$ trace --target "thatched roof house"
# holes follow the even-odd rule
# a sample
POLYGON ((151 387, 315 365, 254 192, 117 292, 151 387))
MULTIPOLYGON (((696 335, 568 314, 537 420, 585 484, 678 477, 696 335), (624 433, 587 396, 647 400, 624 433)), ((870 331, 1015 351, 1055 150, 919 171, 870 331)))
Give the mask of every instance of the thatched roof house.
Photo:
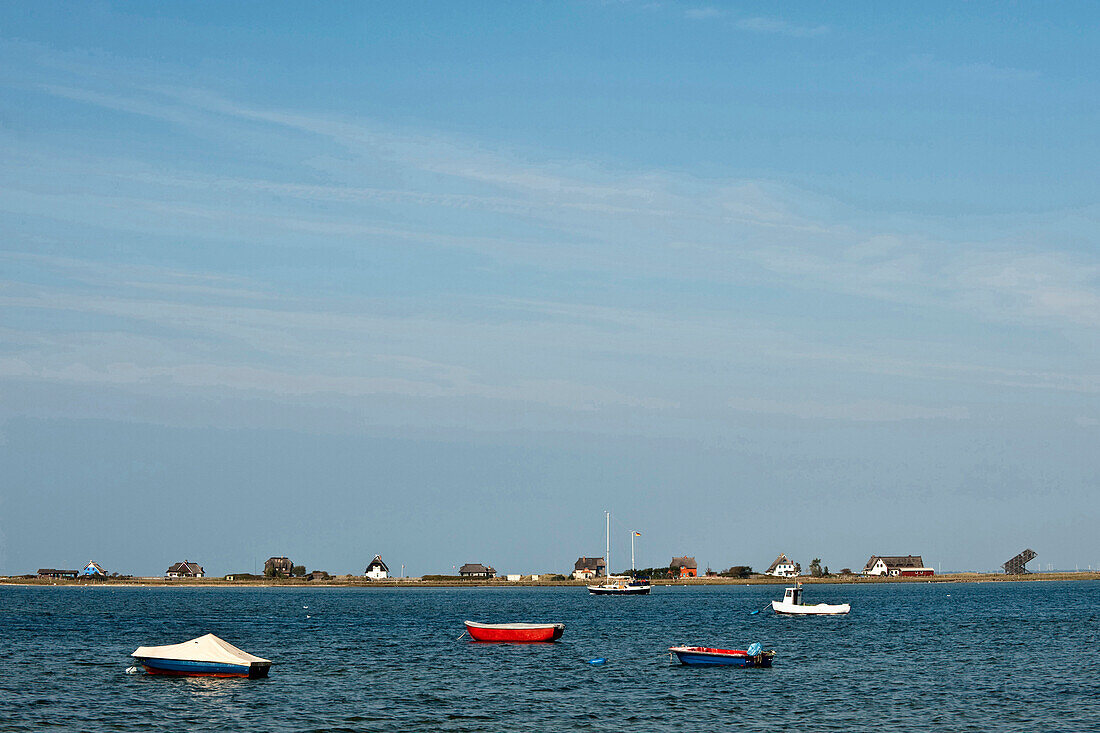
POLYGON ((576 562, 574 571, 572 575, 573 579, 590 579, 596 577, 607 576, 606 561, 601 557, 585 557, 581 556, 576 562))
POLYGON ((283 555, 279 557, 271 557, 265 562, 264 575, 268 577, 285 576, 291 576, 293 573, 293 564, 291 560, 283 555))
POLYGON ((196 563, 185 561, 173 564, 166 572, 166 577, 170 578, 191 577, 201 578, 206 576, 203 567, 196 563))
POLYGON ((695 557, 682 556, 684 557, 673 557, 669 565, 672 577, 697 577, 697 563, 695 557))
POLYGON ((78 573, 76 570, 63 570, 48 568, 42 568, 37 571, 38 577, 51 579, 66 578, 76 578, 78 573))
POLYGON ((777 577, 794 577, 798 575, 798 567, 782 552, 769 567, 765 574, 777 577))
POLYGON ((375 555, 364 571, 365 576, 372 579, 384 579, 388 577, 388 566, 385 564, 380 555, 375 555))
POLYGON ((479 563, 467 563, 459 568, 459 575, 465 577, 480 577, 491 578, 495 576, 496 572, 491 566, 486 566, 479 563))
POLYGON ((872 555, 863 569, 863 574, 881 576, 930 576, 934 574, 933 570, 924 566, 922 557, 910 555, 904 556, 876 556, 872 555))

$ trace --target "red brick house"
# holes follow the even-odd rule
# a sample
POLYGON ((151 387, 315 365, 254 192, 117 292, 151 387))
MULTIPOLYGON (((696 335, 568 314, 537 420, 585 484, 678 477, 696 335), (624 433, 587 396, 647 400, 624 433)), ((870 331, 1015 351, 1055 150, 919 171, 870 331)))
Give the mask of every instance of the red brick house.
POLYGON ((670 575, 675 578, 680 578, 697 577, 697 563, 694 557, 682 556, 684 557, 673 557, 670 566, 670 575))

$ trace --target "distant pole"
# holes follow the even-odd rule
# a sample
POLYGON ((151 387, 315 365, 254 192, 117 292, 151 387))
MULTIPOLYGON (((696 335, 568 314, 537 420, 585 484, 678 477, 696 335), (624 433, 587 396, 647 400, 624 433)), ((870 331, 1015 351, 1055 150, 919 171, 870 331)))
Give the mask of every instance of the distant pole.
POLYGON ((634 543, 635 531, 631 529, 631 551, 632 573, 632 577, 636 576, 635 575, 635 558, 634 543))

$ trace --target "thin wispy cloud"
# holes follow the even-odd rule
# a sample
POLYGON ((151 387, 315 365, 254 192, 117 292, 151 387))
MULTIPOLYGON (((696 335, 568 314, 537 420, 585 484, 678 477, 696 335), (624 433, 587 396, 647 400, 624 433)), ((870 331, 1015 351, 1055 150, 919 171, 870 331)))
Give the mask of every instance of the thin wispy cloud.
POLYGON ((776 34, 800 38, 807 38, 820 36, 829 33, 829 28, 824 25, 817 25, 809 26, 796 24, 780 19, 758 16, 738 19, 735 24, 739 29, 761 33, 776 34))
POLYGON ((723 19, 730 21, 731 27, 744 31, 787 36, 799 38, 809 38, 824 35, 830 31, 827 25, 802 25, 779 18, 760 16, 739 17, 732 11, 711 6, 706 7, 690 8, 684 11, 684 16, 690 20, 711 21, 723 19))
POLYGON ((966 420, 970 415, 967 407, 930 407, 873 400, 857 400, 840 403, 828 404, 809 401, 797 402, 779 402, 755 398, 739 398, 730 401, 729 406, 736 410, 755 413, 781 415, 806 420, 852 421, 857 422, 892 422, 916 420, 966 420))
MULTIPOLYGON (((860 224, 829 218, 842 204, 770 181, 700 179, 666 170, 614 170, 586 160, 542 160, 536 151, 511 149, 427 131, 394 130, 367 119, 316 111, 269 108, 239 102, 202 89, 135 85, 110 92, 55 82, 37 91, 119 114, 154 119, 197 134, 220 128, 222 136, 270 145, 272 156, 310 150, 319 138, 343 153, 340 169, 307 168, 277 177, 208 174, 145 163, 119 152, 109 157, 36 149, 0 135, 0 146, 13 152, 1 166, 0 209, 136 236, 163 237, 164 222, 173 222, 191 238, 272 254, 323 245, 353 262, 359 252, 456 251, 484 258, 481 267, 501 271, 532 267, 580 278, 644 278, 677 288, 781 288, 793 296, 857 297, 872 303, 941 310, 975 320, 1037 327, 1094 328, 1100 307, 1099 263, 1087 256, 954 240, 907 232, 865 218, 860 224), (34 170, 68 170, 79 191, 58 193, 36 182, 34 170)), ((912 380, 975 382, 1015 389, 1053 389, 1092 393, 1093 374, 987 373, 988 363, 941 365, 891 354, 866 355, 825 343, 820 355, 797 350, 799 339, 820 340, 795 323, 766 329, 759 319, 734 318, 736 298, 707 313, 688 303, 629 309, 607 307, 598 295, 583 304, 513 297, 465 299, 447 295, 417 315, 352 315, 352 310, 407 310, 403 298, 339 299, 306 291, 282 295, 269 283, 219 278, 218 273, 174 274, 129 268, 107 278, 115 264, 70 258, 36 262, 83 285, 83 293, 10 282, 1 301, 11 309, 64 312, 75 319, 122 319, 126 331, 167 324, 180 331, 169 365, 156 355, 163 341, 108 337, 101 327, 74 326, 67 347, 54 351, 42 346, 6 357, 3 378, 122 385, 172 384, 175 388, 257 391, 297 398, 334 394, 355 398, 473 399, 537 404, 556 409, 597 411, 603 407, 674 410, 697 399, 685 390, 659 387, 659 371, 635 367, 625 390, 613 366, 646 354, 657 362, 687 357, 704 362, 735 353, 734 343, 751 343, 756 362, 784 359, 912 380), (517 345, 534 354, 555 343, 569 343, 569 352, 546 361, 536 378, 518 382, 475 366, 489 353, 504 365, 517 345), (342 355, 323 369, 313 354, 342 355), (434 343, 478 344, 478 348, 438 349, 434 343), (217 349, 220 361, 203 357, 217 349)), ((863 398, 847 409, 807 395, 803 408, 785 399, 730 397, 726 405, 740 411, 847 420, 964 419, 952 406, 908 405, 863 398)), ((750 30, 781 33, 797 29, 753 18, 750 30)))
POLYGON ((918 54, 909 57, 906 68, 910 70, 947 76, 983 83, 1010 83, 1031 82, 1039 79, 1041 75, 1038 71, 994 64, 987 61, 950 61, 931 54, 918 54))
POLYGON ((701 20, 725 17, 727 12, 714 7, 703 7, 699 8, 691 8, 684 11, 685 17, 696 20, 701 20))

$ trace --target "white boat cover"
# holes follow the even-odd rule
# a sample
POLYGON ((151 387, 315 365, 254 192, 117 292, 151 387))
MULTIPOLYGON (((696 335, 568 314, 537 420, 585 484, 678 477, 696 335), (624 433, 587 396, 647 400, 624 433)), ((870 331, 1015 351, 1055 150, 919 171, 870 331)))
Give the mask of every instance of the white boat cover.
POLYGON ((250 666, 254 663, 270 663, 270 661, 247 653, 212 634, 208 634, 182 643, 171 645, 140 647, 131 654, 132 657, 220 663, 246 666, 250 666))

